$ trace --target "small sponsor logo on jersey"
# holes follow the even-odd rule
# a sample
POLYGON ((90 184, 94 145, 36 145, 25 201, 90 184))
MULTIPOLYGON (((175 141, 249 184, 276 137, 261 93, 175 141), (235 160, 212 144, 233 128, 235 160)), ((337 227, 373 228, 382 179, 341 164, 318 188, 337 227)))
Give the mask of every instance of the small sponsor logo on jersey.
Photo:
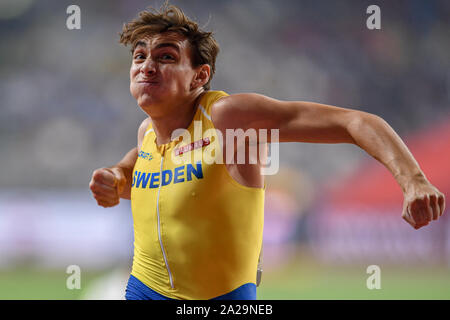
POLYGON ((201 148, 210 144, 210 140, 209 137, 206 137, 206 138, 199 140, 193 142, 189 144, 178 148, 174 150, 174 152, 175 156, 179 156, 183 155, 183 154, 199 148, 201 148))
POLYGON ((153 157, 151 153, 148 153, 141 150, 138 154, 138 157, 141 158, 146 159, 144 160, 149 160, 149 161, 153 159, 153 157))

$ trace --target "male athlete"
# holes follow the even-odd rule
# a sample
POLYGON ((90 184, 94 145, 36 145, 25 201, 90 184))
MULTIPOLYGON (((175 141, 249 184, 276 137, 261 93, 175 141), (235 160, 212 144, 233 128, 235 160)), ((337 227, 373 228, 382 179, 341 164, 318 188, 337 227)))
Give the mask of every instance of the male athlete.
MULTIPOLYGON (((187 18, 179 8, 165 5, 161 11, 142 11, 138 18, 125 25, 120 40, 125 45, 131 45, 130 91, 140 107, 148 116, 138 128, 137 147, 131 149, 119 163, 111 167, 98 169, 93 172, 90 188, 99 206, 110 207, 117 205, 120 198, 130 199, 134 223, 134 256, 132 269, 126 292, 126 299, 256 299, 256 273, 262 241, 264 197, 264 183, 261 158, 254 163, 247 157, 245 163, 238 164, 234 161, 238 152, 249 149, 251 142, 247 139, 241 139, 227 151, 228 140, 219 138, 228 129, 238 130, 279 129, 279 142, 350 143, 357 145, 383 164, 393 175, 404 193, 403 219, 417 230, 442 216, 445 204, 444 195, 430 183, 401 139, 385 121, 377 116, 359 111, 303 101, 280 101, 262 95, 250 93, 228 95, 222 91, 210 91, 210 82, 215 70, 215 62, 219 48, 211 33, 200 30, 197 24, 187 18), (212 149, 221 161, 177 161, 181 156, 190 159, 212 149), (185 142, 185 135, 174 134, 176 129, 185 129, 193 139, 185 142), (195 130, 201 130, 201 136, 195 139, 195 130)), ((266 141, 260 140, 255 143, 264 145, 266 141)))

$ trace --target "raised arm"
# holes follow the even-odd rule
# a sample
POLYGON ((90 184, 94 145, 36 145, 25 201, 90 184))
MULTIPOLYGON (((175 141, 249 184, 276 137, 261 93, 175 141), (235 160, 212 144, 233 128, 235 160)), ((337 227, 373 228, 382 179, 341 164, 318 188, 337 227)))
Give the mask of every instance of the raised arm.
POLYGON ((395 131, 381 118, 375 115, 360 111, 315 103, 299 101, 281 101, 257 94, 235 94, 221 99, 212 106, 212 119, 216 127, 222 130, 229 129, 279 129, 279 142, 347 143, 356 144, 384 165, 393 175, 404 193, 404 203, 402 217, 416 229, 426 225, 433 220, 437 220, 443 213, 445 206, 445 199, 443 194, 429 182, 411 153, 395 131))
POLYGON ((105 207, 111 207, 116 205, 120 202, 120 198, 127 199, 131 199, 131 189, 133 169, 137 159, 139 150, 140 150, 146 129, 150 122, 150 118, 146 118, 141 124, 138 130, 137 141, 137 147, 132 148, 122 159, 122 160, 113 166, 96 169, 93 173, 89 186, 94 197, 97 201, 98 205, 105 207))

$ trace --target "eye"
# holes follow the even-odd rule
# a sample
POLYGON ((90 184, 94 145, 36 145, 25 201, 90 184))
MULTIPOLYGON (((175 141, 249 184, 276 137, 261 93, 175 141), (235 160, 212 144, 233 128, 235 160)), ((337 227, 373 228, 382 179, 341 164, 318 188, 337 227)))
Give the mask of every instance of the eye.
POLYGON ((174 58, 171 54, 165 53, 166 54, 162 54, 160 57, 161 60, 174 60, 174 58))
POLYGON ((146 57, 145 56, 143 53, 136 53, 134 56, 134 60, 145 60, 146 57))

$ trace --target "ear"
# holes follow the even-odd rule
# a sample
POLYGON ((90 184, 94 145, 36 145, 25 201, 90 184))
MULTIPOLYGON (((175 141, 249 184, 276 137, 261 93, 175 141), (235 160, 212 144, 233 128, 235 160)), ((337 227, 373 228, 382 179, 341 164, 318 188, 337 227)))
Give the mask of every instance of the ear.
POLYGON ((194 78, 192 82, 191 83, 191 90, 196 89, 202 86, 208 82, 210 78, 210 74, 211 70, 210 66, 208 64, 204 64, 196 68, 196 73, 194 78))

